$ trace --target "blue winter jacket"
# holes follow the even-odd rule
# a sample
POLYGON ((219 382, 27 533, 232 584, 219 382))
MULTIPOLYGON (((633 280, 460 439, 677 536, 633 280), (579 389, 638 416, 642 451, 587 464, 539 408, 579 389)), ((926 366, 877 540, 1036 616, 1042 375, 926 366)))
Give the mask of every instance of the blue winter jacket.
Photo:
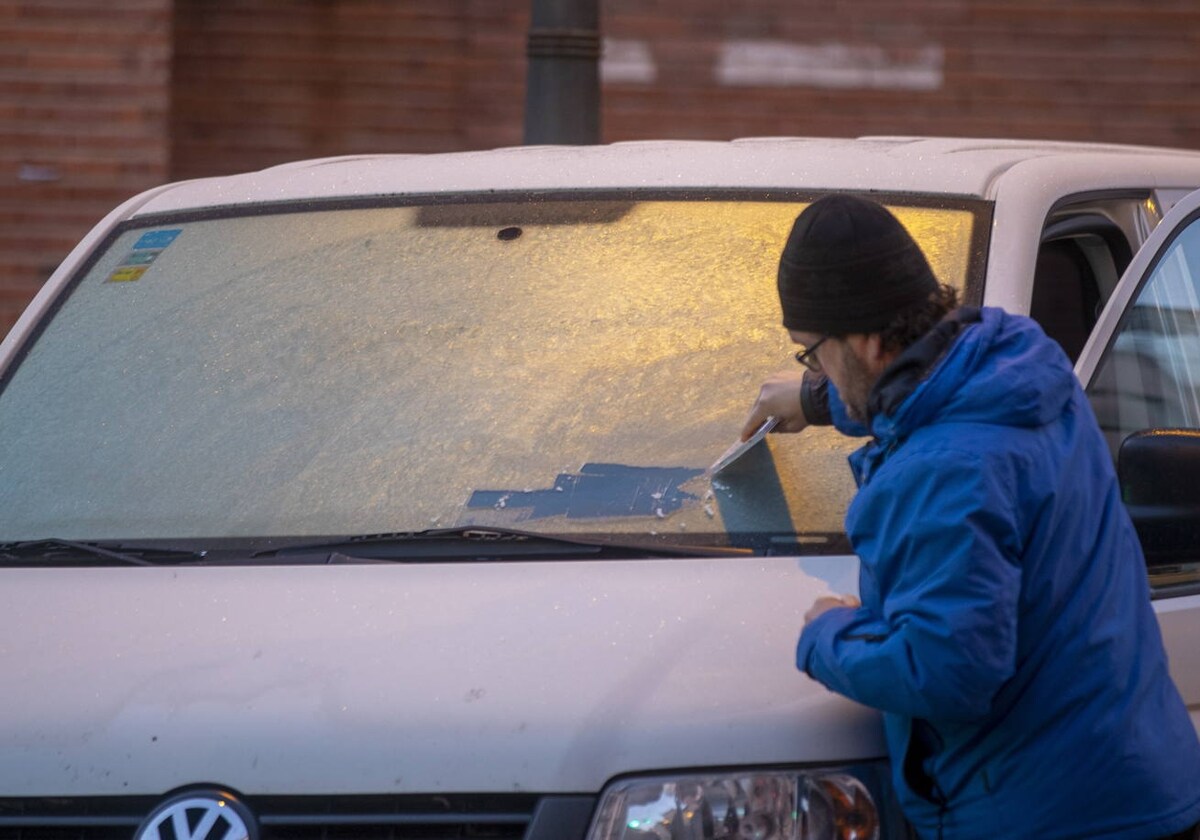
POLYGON ((873 439, 849 459, 860 488, 846 516, 847 533, 860 559, 860 609, 836 608, 806 626, 797 649, 797 666, 838 693, 883 711, 895 785, 906 814, 924 838, 1153 838, 1179 831, 1200 819, 1200 744, 1169 673, 1139 544, 1119 494, 1109 452, 1067 358, 1033 321, 995 309, 966 310, 940 357, 900 390, 889 380, 893 400, 870 419, 873 439))

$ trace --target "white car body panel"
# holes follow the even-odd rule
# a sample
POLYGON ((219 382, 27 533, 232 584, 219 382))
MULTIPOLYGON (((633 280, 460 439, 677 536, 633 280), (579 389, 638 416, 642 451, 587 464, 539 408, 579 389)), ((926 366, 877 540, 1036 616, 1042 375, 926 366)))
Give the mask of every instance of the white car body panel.
POLYGON ((883 753, 878 716, 826 691, 794 669, 795 642, 806 606, 830 587, 792 558, 156 569, 119 568, 6 571, 0 601, 6 631, 0 646, 0 670, 21 678, 10 683, 0 729, 5 796, 53 796, 68 790, 91 795, 153 793, 204 780, 272 794, 471 791, 595 792, 615 774, 663 765, 704 766, 757 762, 814 762, 874 757, 883 753))
POLYGON ((1200 636, 1200 594, 1161 599, 1154 602, 1156 612, 1169 658, 1170 672, 1186 704, 1194 726, 1200 731, 1200 649, 1195 642, 1200 636))

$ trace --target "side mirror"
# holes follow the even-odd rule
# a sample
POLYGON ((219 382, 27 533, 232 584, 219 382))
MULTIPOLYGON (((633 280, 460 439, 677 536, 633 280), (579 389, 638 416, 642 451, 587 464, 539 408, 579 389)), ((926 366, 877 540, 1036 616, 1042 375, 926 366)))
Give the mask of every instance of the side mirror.
POLYGON ((1122 442, 1118 455, 1118 473, 1122 496, 1136 528, 1149 566, 1200 560, 1200 429, 1147 429, 1132 434, 1122 442))

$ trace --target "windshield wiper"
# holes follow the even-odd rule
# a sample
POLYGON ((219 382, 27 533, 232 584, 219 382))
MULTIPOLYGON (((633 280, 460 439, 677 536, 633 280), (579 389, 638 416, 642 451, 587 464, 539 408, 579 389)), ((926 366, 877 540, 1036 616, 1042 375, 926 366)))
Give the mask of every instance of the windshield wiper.
POLYGON ((472 526, 405 532, 361 535, 324 542, 307 543, 256 552, 253 557, 275 557, 283 555, 321 553, 356 559, 400 560, 405 559, 527 559, 533 557, 593 557, 602 559, 677 556, 738 556, 752 554, 749 549, 599 539, 589 540, 547 535, 514 529, 472 526))
POLYGON ((0 543, 0 565, 18 565, 32 561, 31 565, 73 564, 82 559, 91 559, 98 562, 107 560, 110 564, 152 566, 189 560, 202 560, 206 552, 156 547, 133 547, 117 544, 77 541, 50 537, 39 539, 0 543))

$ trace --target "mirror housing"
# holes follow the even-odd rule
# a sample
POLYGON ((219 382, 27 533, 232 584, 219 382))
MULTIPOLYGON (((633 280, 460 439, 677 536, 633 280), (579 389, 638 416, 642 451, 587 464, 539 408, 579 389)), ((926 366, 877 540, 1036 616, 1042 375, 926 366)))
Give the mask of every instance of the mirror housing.
POLYGON ((1122 496, 1136 528, 1149 566, 1200 560, 1200 429, 1147 429, 1133 433, 1121 443, 1117 467, 1122 496))

